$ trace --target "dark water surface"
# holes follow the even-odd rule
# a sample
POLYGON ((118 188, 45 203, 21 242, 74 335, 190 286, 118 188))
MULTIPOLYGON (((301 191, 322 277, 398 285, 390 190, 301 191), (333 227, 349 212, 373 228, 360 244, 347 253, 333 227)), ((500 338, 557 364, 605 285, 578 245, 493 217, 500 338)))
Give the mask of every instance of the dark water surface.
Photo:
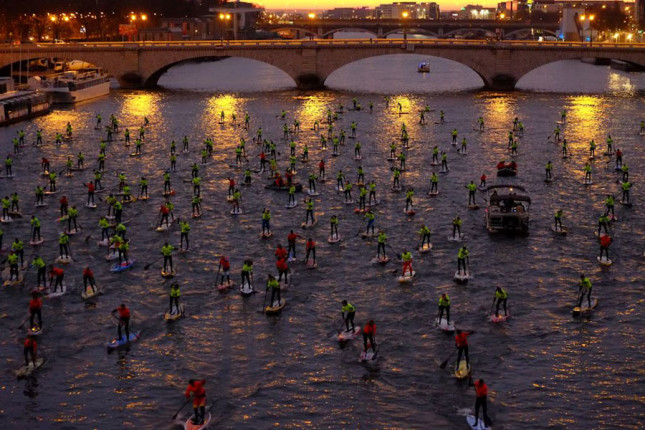
MULTIPOLYGON (((642 428, 644 411, 643 366, 643 243, 645 220, 641 197, 645 157, 637 126, 644 115, 643 78, 578 63, 558 63, 540 75, 527 75, 520 86, 531 91, 504 93, 454 91, 480 86, 464 68, 443 75, 416 76, 414 57, 403 68, 397 60, 365 65, 356 72, 341 69, 327 82, 340 91, 298 93, 273 69, 256 70, 251 62, 173 68, 161 83, 174 89, 162 91, 115 91, 111 96, 70 108, 57 108, 49 116, 0 129, 1 147, 9 154, 15 130, 26 129, 30 143, 38 127, 45 130, 46 145, 40 149, 30 146, 14 161, 15 179, 0 179, 0 196, 16 191, 21 195, 24 218, 3 226, 5 248, 16 236, 28 242, 30 215, 38 213, 46 242, 36 251, 26 246, 26 258, 38 251, 49 264, 57 256, 58 200, 64 193, 79 209, 83 232, 71 239, 74 263, 64 268, 70 291, 60 299, 44 300, 45 330, 38 342, 47 364, 30 379, 17 381, 11 371, 20 366, 25 331, 16 328, 24 318, 37 270, 28 269, 24 288, 4 288, 0 302, 0 364, 0 420, 13 428, 174 428, 171 417, 183 400, 182 394, 188 378, 205 377, 217 428, 240 429, 297 428, 467 428, 463 417, 474 405, 474 391, 438 366, 452 352, 454 340, 431 325, 440 293, 450 293, 456 326, 477 331, 469 344, 474 377, 485 378, 490 390, 489 412, 498 428, 642 428), (278 115, 284 108, 290 125, 295 117, 303 124, 296 138, 299 153, 309 143, 311 163, 299 163, 297 179, 302 182, 324 156, 330 178, 341 168, 353 182, 359 162, 353 160, 353 141, 348 139, 338 158, 321 149, 312 124, 340 102, 349 107, 354 96, 366 107, 373 100, 375 112, 346 112, 335 125, 349 133, 349 123, 357 121, 366 178, 377 180, 377 227, 386 230, 393 251, 413 250, 416 279, 406 287, 398 284, 392 271, 400 266, 395 257, 386 267, 370 265, 377 243, 360 239, 362 220, 334 189, 335 180, 319 185, 315 213, 320 222, 314 230, 301 231, 305 204, 286 210, 287 194, 263 189, 267 178, 255 173, 252 187, 241 187, 244 214, 234 219, 225 199, 228 175, 241 181, 243 172, 229 168, 239 137, 247 138, 250 166, 257 166, 259 149, 251 140, 259 126, 278 144, 280 170, 287 168, 288 151, 278 115), (134 132, 146 114, 151 122, 140 158, 131 158, 120 140, 109 144, 103 184, 116 191, 116 171, 125 172, 136 195, 141 174, 149 177, 151 200, 124 206, 135 267, 115 275, 104 260, 97 223, 107 205, 91 211, 85 207, 85 183, 94 177, 90 169, 59 181, 61 195, 46 197, 48 208, 33 208, 33 191, 40 178, 40 157, 49 157, 54 171, 63 171, 66 158, 82 151, 92 166, 102 134, 94 129, 94 114, 114 114, 134 132), (188 318, 171 324, 162 321, 171 282, 161 278, 159 262, 146 271, 143 266, 158 259, 164 239, 179 245, 178 226, 165 234, 154 231, 171 139, 180 149, 184 134, 190 138, 191 153, 179 155, 178 171, 172 175, 176 216, 190 217, 190 165, 198 159, 204 137, 215 139, 214 163, 201 168, 204 217, 191 221, 191 252, 174 256, 188 318), (468 210, 466 184, 485 172, 495 183, 494 164, 508 156, 506 136, 516 115, 526 124, 519 146, 519 175, 505 182, 527 186, 532 198, 530 236, 515 238, 489 236, 484 229, 483 211, 468 210), (589 140, 596 139, 602 153, 609 132, 631 170, 633 208, 617 205, 611 268, 601 269, 596 262, 598 247, 594 233, 606 193, 620 197, 613 161, 599 155, 593 163, 593 186, 581 185, 589 140), (273 251, 292 229, 317 241, 319 268, 309 271, 298 261, 283 313, 275 318, 262 314, 264 277, 275 272, 273 251), (357 324, 375 319, 381 354, 376 366, 359 364, 360 341, 341 348, 336 340, 342 298, 357 305, 357 324), (404 122, 412 136, 404 185, 415 187, 415 218, 404 216, 405 195, 390 192, 389 146, 404 122), (221 294, 213 286, 219 253, 230 256, 236 283, 244 258, 254 259, 256 287, 262 292, 246 299, 235 293, 221 294), (108 312, 123 301, 134 311, 132 328, 143 330, 141 340, 126 351, 106 355, 105 344, 117 331, 108 312), (446 240, 453 216, 461 215, 474 278, 463 286, 452 281, 459 244, 446 240), (571 315, 581 271, 590 277, 600 304, 592 316, 575 319, 571 315), (438 198, 428 198, 431 154, 434 144, 447 152, 451 172, 440 177, 438 198), (513 317, 501 326, 486 322, 496 284, 507 288, 513 317), (563 107, 570 114, 563 132, 575 156, 564 163, 558 146, 548 139, 563 107), (87 306, 81 298, 83 266, 90 265, 104 294, 87 306), (422 222, 431 227, 433 251, 422 256, 414 251, 422 222), (338 214, 343 242, 332 246, 326 242, 330 215, 338 214), (557 208, 564 209, 567 237, 554 236, 549 227, 557 208), (469 154, 461 157, 449 141, 453 127, 469 140, 469 154), (76 138, 55 149, 52 136, 71 121, 76 138), (272 210, 272 240, 258 239, 264 207, 272 210), (250 131, 230 124, 232 112, 251 115, 250 131), (553 160, 556 179, 551 185, 542 181, 547 160, 553 160), (418 112, 426 103, 433 109, 425 126, 417 124, 418 112), (438 80, 420 91, 439 90, 420 95, 417 79, 438 80), (483 116, 488 127, 482 134, 474 130, 478 116, 483 116), (445 112, 447 124, 437 125, 439 109, 445 112), (389 110, 383 100, 383 92, 393 94, 389 110), (220 111, 227 113, 226 124, 218 124, 220 111), (397 102, 410 114, 397 115, 397 102), (570 73, 561 88, 561 72, 570 73)), ((298 241, 299 258, 304 255, 304 240, 298 241)), ((438 62, 437 74, 450 65, 438 62)))

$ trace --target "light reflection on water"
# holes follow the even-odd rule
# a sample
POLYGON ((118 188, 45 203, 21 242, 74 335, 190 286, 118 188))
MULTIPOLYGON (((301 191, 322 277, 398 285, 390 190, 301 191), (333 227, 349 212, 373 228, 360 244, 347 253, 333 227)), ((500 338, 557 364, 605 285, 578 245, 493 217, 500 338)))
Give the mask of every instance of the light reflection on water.
MULTIPOLYGON (((117 141, 110 145, 105 185, 115 188, 114 171, 125 171, 134 184, 142 173, 150 177, 152 200, 125 207, 137 267, 127 274, 110 274, 94 241, 74 240, 83 261, 69 268, 69 279, 78 287, 82 265, 91 264, 105 292, 94 310, 84 309, 76 291, 44 309, 52 330, 43 335, 41 346, 52 359, 39 375, 38 410, 49 421, 65 419, 74 428, 109 425, 115 416, 127 426, 164 426, 181 402, 186 379, 204 376, 222 428, 314 427, 419 428, 461 428, 463 408, 472 408, 473 392, 437 367, 452 350, 453 340, 430 327, 439 293, 448 292, 453 300, 453 316, 462 327, 478 330, 470 343, 475 377, 485 377, 491 389, 491 414, 503 428, 530 427, 637 427, 643 399, 639 389, 643 351, 638 340, 642 324, 642 302, 638 281, 644 276, 640 257, 645 221, 641 207, 616 208, 621 221, 614 226, 615 266, 601 271, 594 262, 598 244, 593 234, 606 192, 617 193, 613 164, 600 157, 594 164, 594 186, 583 190, 580 181, 590 138, 602 145, 608 131, 627 155, 636 184, 641 182, 645 162, 636 128, 643 111, 643 100, 625 95, 453 92, 453 88, 471 88, 470 74, 444 76, 438 63, 436 81, 418 76, 414 56, 381 58, 381 63, 357 63, 342 70, 355 92, 313 92, 279 91, 285 83, 239 59, 172 68, 162 81, 171 91, 126 91, 74 108, 56 109, 53 115, 0 130, 4 142, 22 127, 30 133, 41 126, 49 137, 71 120, 79 139, 55 150, 50 142, 40 153, 32 149, 15 163, 22 180, 0 185, 16 188, 29 206, 40 155, 47 155, 57 167, 79 150, 94 158, 99 136, 93 129, 93 114, 116 112, 123 124, 137 128, 146 114, 152 122, 141 159, 130 158, 117 141), (366 177, 378 182, 377 226, 385 229, 396 252, 414 247, 421 222, 431 226, 434 251, 414 257, 419 276, 411 286, 398 286, 391 272, 397 263, 381 268, 367 264, 377 245, 354 236, 365 226, 333 189, 333 179, 322 185, 315 205, 320 227, 300 233, 318 241, 319 270, 308 271, 298 264, 284 314, 274 319, 262 316, 262 281, 274 268, 273 249, 303 218, 303 207, 285 210, 286 195, 263 190, 264 178, 256 174, 253 186, 241 190, 246 215, 231 220, 224 197, 228 175, 241 179, 241 172, 228 168, 240 136, 247 138, 250 166, 257 166, 259 149, 250 140, 259 126, 279 147, 282 171, 288 151, 277 116, 283 108, 302 123, 298 144, 309 143, 311 160, 327 159, 329 178, 342 168, 353 181, 358 163, 351 158, 353 143, 349 138, 338 159, 321 150, 311 125, 342 102, 348 108, 357 96, 365 111, 342 114, 336 130, 357 121, 366 177), (188 318, 171 326, 160 322, 170 282, 160 281, 158 264, 146 272, 142 267, 157 257, 162 240, 177 241, 177 230, 162 235, 153 231, 170 139, 180 142, 184 134, 190 138, 191 154, 181 155, 173 182, 178 216, 187 217, 190 209, 189 169, 205 136, 216 140, 216 164, 202 167, 205 217, 191 223, 192 253, 176 256, 188 318), (520 142, 520 175, 511 182, 527 185, 533 199, 531 235, 525 238, 490 237, 483 231, 483 211, 467 211, 464 184, 485 172, 494 183, 494 164, 509 156, 505 138, 515 116, 525 122, 525 136, 520 142), (376 318, 383 359, 373 370, 357 363, 360 341, 339 349, 335 341, 342 297, 358 305, 357 323, 376 318), (392 174, 386 162, 390 143, 398 137, 404 122, 412 138, 404 184, 414 186, 417 216, 408 221, 401 212, 404 196, 388 192, 392 174), (211 290, 221 252, 231 256, 235 281, 243 258, 253 257, 258 295, 250 299, 211 290), (105 355, 103 342, 115 333, 107 314, 124 299, 133 305, 136 325, 145 329, 141 341, 124 354, 105 355), (462 216, 475 278, 463 287, 451 282, 458 245, 445 240, 454 215, 462 216), (570 314, 580 270, 590 275, 601 304, 594 316, 573 321, 570 314), (513 318, 503 327, 485 323, 494 285, 508 286, 513 318), (435 144, 448 153, 451 172, 440 177, 440 197, 428 199, 431 149, 435 144), (570 164, 559 159, 560 147, 548 139, 563 108, 569 111, 569 124, 562 129, 576 155, 570 164), (263 243, 257 239, 262 208, 272 208, 275 239, 263 243), (553 238, 549 229, 555 209, 563 207, 569 236, 553 238), (343 242, 333 247, 326 243, 330 214, 338 214, 343 242), (459 156, 449 142, 452 128, 469 141, 469 156, 459 156), (240 72, 222 88, 212 66, 240 72), (542 181, 547 158, 554 162, 557 180, 549 185, 542 181), (253 122, 249 131, 230 125, 233 111, 240 123, 248 110, 253 122), (428 104, 434 111, 426 114, 427 126, 418 125, 418 111, 428 104), (419 82, 438 86, 425 94, 416 93, 419 82), (480 114, 488 128, 483 134, 473 129, 480 114), (447 125, 437 125, 439 110, 445 110, 447 125), (387 110, 382 96, 387 93, 394 95, 387 110), (374 114, 367 113, 370 100, 376 105, 374 114), (218 124, 221 110, 226 114, 225 124, 218 124), (398 101, 406 114, 398 116, 398 101)), ((13 314, 26 305, 24 291, 5 291, 0 312, 11 315, 11 338, 1 339, 0 359, 15 367, 21 337, 13 314)), ((30 400, 22 396, 23 382, 6 379, 7 418, 12 424, 22 420, 30 400)), ((556 63, 553 70, 584 70, 599 78, 592 93, 604 91, 615 74, 637 86, 640 75, 628 75, 586 65, 556 63)), ((40 251, 50 261, 55 254, 55 200, 41 217, 49 244, 40 251)), ((71 200, 82 203, 87 171, 60 183, 71 200)), ((7 237, 29 235, 27 222, 6 227, 7 237)), ((82 221, 89 234, 99 215, 82 209, 82 221)), ((542 72, 538 88, 561 91, 542 72)), ((567 85, 584 94, 586 87, 570 76, 567 85)), ((302 183, 315 163, 298 165, 302 183)))

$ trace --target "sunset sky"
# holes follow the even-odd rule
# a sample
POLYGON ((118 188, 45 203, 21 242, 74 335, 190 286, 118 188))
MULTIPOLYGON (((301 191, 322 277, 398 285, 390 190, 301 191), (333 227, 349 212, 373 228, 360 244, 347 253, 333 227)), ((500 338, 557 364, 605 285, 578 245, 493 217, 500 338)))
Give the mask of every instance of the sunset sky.
MULTIPOLYGON (((307 0, 264 0, 255 2, 270 10, 320 10, 331 9, 337 7, 359 7, 366 6, 372 8, 381 4, 391 3, 394 1, 364 0, 319 0, 315 1, 307 0)), ((486 7, 495 7, 499 1, 493 0, 477 1, 475 0, 471 1, 465 0, 461 1, 455 0, 449 0, 447 1, 440 1, 436 2, 440 5, 441 10, 453 10, 458 9, 469 4, 480 5, 486 7)))

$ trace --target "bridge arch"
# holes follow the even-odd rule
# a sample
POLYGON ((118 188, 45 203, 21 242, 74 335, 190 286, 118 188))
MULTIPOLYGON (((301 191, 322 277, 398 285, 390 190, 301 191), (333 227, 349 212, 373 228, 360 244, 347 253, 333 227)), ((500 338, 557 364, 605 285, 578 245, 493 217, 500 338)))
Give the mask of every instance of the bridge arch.
POLYGON ((334 35, 336 33, 344 31, 347 32, 357 32, 366 33, 370 34, 373 38, 377 38, 379 37, 374 31, 362 28, 352 27, 340 27, 328 31, 322 34, 321 37, 325 39, 329 37, 334 35))
MULTIPOLYGON (((435 37, 439 37, 439 34, 430 30, 425 29, 421 28, 406 28, 404 33, 411 34, 417 34, 435 37)), ((400 27, 399 29, 395 29, 388 32, 383 35, 384 39, 391 35, 399 33, 403 33, 404 29, 400 27)))
POLYGON ((543 34, 556 37, 557 38, 558 36, 556 32, 551 30, 536 28, 527 28, 523 29, 518 29, 504 34, 504 39, 509 40, 513 40, 513 36, 526 34, 527 35, 533 33, 538 35, 543 34))
POLYGON ((481 28, 466 27, 457 29, 444 33, 443 37, 449 38, 458 34, 465 33, 471 33, 484 35, 489 36, 496 36, 495 32, 489 29, 481 28))

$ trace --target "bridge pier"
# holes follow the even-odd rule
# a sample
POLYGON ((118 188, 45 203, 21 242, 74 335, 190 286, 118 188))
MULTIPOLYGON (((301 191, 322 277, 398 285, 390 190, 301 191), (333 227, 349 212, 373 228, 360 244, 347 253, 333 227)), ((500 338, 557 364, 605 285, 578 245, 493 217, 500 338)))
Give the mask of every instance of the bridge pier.
POLYGON ((514 90, 518 80, 514 77, 509 75, 503 74, 498 74, 484 80, 485 88, 490 90, 503 91, 510 91, 514 90))
POLYGON ((145 85, 143 77, 135 73, 127 73, 120 76, 115 76, 117 79, 121 88, 130 89, 139 89, 144 87, 145 85))
POLYGON ((324 79, 317 75, 312 73, 300 75, 294 78, 298 89, 303 90, 320 90, 325 88, 324 83, 324 79))

